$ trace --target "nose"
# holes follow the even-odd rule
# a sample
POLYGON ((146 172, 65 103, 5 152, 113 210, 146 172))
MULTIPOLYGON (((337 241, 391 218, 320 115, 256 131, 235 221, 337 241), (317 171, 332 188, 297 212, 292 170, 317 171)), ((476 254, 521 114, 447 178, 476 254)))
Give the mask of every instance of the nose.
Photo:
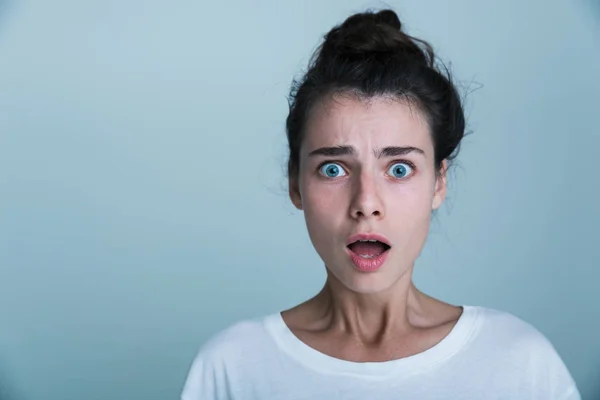
POLYGON ((364 173, 362 173, 353 184, 353 192, 350 210, 350 214, 353 219, 368 219, 372 218, 379 219, 383 218, 384 212, 383 202, 378 189, 378 183, 375 178, 364 173))

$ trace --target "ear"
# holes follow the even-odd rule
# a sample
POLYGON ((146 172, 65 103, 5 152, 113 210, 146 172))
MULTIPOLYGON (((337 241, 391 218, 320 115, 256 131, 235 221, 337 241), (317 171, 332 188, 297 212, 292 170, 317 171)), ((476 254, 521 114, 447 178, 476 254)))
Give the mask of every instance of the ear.
POLYGON ((436 210, 440 208, 445 199, 447 191, 447 170, 448 164, 446 160, 444 160, 436 178, 435 189, 433 198, 432 203, 432 209, 436 210))
POLYGON ((289 194, 291 201, 295 207, 299 210, 302 210, 302 201, 300 192, 299 187, 298 179, 296 178, 291 178, 291 176, 288 180, 289 188, 289 194))

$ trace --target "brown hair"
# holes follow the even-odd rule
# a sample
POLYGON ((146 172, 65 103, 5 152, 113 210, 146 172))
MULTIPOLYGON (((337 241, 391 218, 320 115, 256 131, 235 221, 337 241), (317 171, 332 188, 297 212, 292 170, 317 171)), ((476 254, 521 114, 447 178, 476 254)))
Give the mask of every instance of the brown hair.
POLYGON ((435 164, 438 172, 444 160, 450 161, 456 157, 465 129, 465 118, 460 98, 447 69, 437 67, 432 47, 426 42, 403 32, 401 22, 393 10, 384 10, 377 12, 369 11, 353 15, 327 33, 324 41, 312 56, 308 70, 302 78, 293 82, 289 98, 289 113, 286 123, 286 130, 289 147, 288 177, 296 180, 299 170, 299 154, 304 134, 304 129, 311 110, 317 100, 333 93, 349 93, 366 99, 378 96, 390 96, 407 101, 417 106, 427 119, 434 144, 435 164))

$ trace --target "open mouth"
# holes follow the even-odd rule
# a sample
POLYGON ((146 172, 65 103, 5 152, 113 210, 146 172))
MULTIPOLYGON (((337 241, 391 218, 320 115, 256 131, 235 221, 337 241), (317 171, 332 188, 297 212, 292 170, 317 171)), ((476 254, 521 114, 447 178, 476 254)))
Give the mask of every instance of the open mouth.
POLYGON ((388 251, 391 247, 385 243, 377 240, 372 239, 370 240, 358 240, 348 245, 348 249, 357 255, 365 259, 372 259, 377 257, 388 251))

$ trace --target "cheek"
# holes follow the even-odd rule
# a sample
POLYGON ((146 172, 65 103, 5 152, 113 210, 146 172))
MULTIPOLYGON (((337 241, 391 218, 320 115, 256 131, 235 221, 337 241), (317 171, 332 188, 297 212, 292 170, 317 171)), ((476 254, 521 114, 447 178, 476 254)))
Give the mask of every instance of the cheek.
POLYGON ((388 202, 386 215, 390 223, 397 227, 399 232, 412 238, 418 241, 428 232, 431 214, 431 204, 434 191, 420 181, 418 185, 400 185, 392 191, 392 201, 388 202))
POLYGON ((301 189, 303 203, 303 211, 308 230, 309 235, 314 244, 317 249, 331 242, 336 236, 335 234, 341 230, 346 219, 348 204, 348 200, 345 186, 312 181, 312 182, 306 182, 301 189))
POLYGON ((306 217, 320 221, 330 221, 329 223, 344 214, 345 207, 347 206, 346 191, 345 187, 340 184, 331 184, 320 182, 308 181, 302 189, 303 197, 303 207, 306 217))
POLYGON ((395 204, 399 205, 398 209, 403 210, 408 213, 421 213, 431 209, 431 204, 434 193, 434 186, 431 179, 423 179, 423 177, 419 177, 416 179, 398 184, 392 184, 388 185, 388 192, 394 200, 395 204))

